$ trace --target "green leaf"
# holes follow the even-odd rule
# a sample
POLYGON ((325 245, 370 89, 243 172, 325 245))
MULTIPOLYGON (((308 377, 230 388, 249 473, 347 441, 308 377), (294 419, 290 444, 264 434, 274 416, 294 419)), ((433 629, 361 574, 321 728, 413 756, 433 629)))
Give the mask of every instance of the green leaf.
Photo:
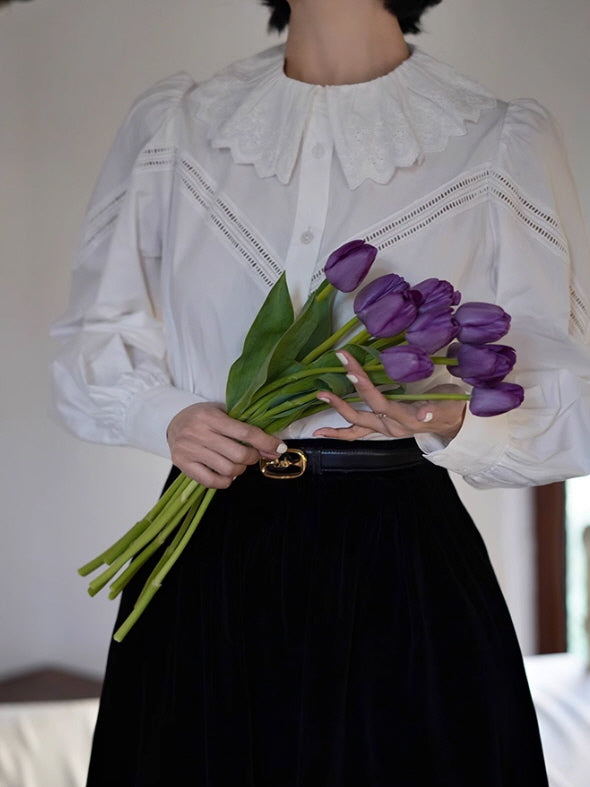
POLYGON ((367 372, 367 373, 372 383, 376 386, 388 386, 388 388, 401 388, 402 386, 397 382, 391 380, 384 370, 379 370, 375 371, 367 372))
POLYGON ((364 365, 375 360, 374 352, 371 348, 364 345, 348 344, 341 348, 352 355, 359 364, 364 365))
MULTIPOLYGON (((363 348, 366 352, 367 356, 380 363, 381 363, 380 351, 371 346, 364 346, 363 348)), ((367 358, 366 362, 370 359, 367 358)))
POLYGON ((271 380, 288 375, 293 363, 298 359, 306 357, 308 347, 313 348, 325 340, 331 334, 331 297, 318 303, 315 292, 308 298, 301 311, 276 346, 269 361, 267 379, 271 380))
POLYGON ((321 384, 318 388, 320 391, 322 387, 330 391, 340 397, 344 396, 354 390, 352 383, 347 378, 345 373, 326 373, 317 378, 321 384))
POLYGON ((286 282, 286 277, 283 273, 269 293, 251 326, 245 339, 241 355, 233 364, 229 372, 226 390, 226 404, 229 411, 241 410, 247 406, 253 393, 266 381, 268 366, 277 343, 293 323, 294 317, 293 309, 286 282))

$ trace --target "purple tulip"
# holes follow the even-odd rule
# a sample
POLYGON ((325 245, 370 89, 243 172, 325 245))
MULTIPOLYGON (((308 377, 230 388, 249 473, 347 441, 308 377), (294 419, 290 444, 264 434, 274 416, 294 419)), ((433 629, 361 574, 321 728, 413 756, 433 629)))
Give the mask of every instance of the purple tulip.
POLYGON ((471 302, 461 305, 455 312, 455 316, 460 326, 458 337, 461 342, 477 344, 496 341, 508 332, 511 318, 501 307, 490 303, 471 302))
POLYGON ((458 305, 461 299, 461 293, 455 290, 450 282, 434 278, 429 278, 412 287, 412 289, 417 290, 423 295, 424 300, 420 308, 421 313, 425 312, 436 311, 458 305))
POLYGON ((389 292, 362 310, 355 310, 358 317, 364 324, 369 333, 374 337, 385 338, 396 336, 410 326, 417 316, 417 307, 412 296, 412 291, 408 289, 402 292, 389 292))
POLYGON ((331 284, 340 291, 349 292, 355 290, 367 274, 377 254, 377 248, 361 240, 353 240, 340 247, 330 254, 324 269, 326 277, 331 284))
POLYGON ((448 348, 447 357, 458 359, 458 365, 448 367, 449 372, 453 375, 461 378, 470 385, 478 386, 500 382, 514 367, 516 360, 516 352, 512 347, 501 345, 472 345, 455 343, 448 348))
POLYGON ((420 348, 407 345, 399 345, 383 350, 380 355, 385 371, 392 380, 399 382, 410 382, 427 378, 431 375, 434 369, 434 365, 427 353, 420 348))
POLYGON ((459 327, 450 308, 439 311, 427 311, 421 314, 421 306, 417 317, 406 332, 406 338, 409 343, 418 347, 429 353, 433 353, 446 345, 457 336, 459 327))
POLYGON ((493 385, 485 386, 480 386, 473 388, 469 405, 470 411, 475 415, 486 417, 501 414, 518 407, 524 399, 524 389, 519 385, 513 383, 501 382, 493 385))
POLYGON ((362 312, 374 303, 380 298, 389 293, 403 292, 411 288, 407 281, 397 274, 391 273, 378 278, 363 287, 363 288, 356 296, 354 300, 354 309, 356 313, 362 312))
POLYGON ((417 312, 417 307, 422 300, 421 294, 410 289, 409 284, 401 277, 396 274, 388 274, 376 279, 364 287, 356 296, 354 300, 354 310, 357 316, 365 325, 368 331, 374 336, 383 338, 394 336, 406 329, 415 319, 417 312))

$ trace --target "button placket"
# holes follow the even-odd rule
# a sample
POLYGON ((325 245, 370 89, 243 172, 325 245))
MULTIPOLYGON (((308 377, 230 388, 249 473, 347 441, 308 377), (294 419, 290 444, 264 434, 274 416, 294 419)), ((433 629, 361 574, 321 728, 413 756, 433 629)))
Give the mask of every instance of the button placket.
POLYGON ((307 297, 317 262, 328 209, 332 146, 325 106, 325 97, 319 93, 315 99, 309 123, 302 142, 299 165, 299 189, 291 239, 286 258, 286 274, 295 312, 299 312, 307 297))

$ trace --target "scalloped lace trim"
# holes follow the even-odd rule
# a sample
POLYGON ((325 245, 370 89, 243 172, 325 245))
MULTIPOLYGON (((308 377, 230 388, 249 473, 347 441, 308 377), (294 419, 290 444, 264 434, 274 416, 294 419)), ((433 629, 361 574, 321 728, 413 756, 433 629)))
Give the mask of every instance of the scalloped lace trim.
POLYGON ((410 57, 387 75, 360 84, 329 86, 312 85, 288 78, 283 71, 284 49, 282 45, 234 64, 197 88, 193 97, 193 109, 197 117, 208 125, 208 137, 215 148, 229 148, 236 163, 252 164, 260 177, 276 176, 282 184, 290 181, 298 156, 308 116, 316 99, 325 102, 337 155, 350 188, 355 188, 367 178, 379 183, 388 183, 397 168, 411 166, 425 154, 444 150, 451 137, 466 134, 466 122, 477 122, 481 112, 496 106, 496 99, 488 90, 414 47, 410 57), (367 126, 366 117, 373 119, 367 126))

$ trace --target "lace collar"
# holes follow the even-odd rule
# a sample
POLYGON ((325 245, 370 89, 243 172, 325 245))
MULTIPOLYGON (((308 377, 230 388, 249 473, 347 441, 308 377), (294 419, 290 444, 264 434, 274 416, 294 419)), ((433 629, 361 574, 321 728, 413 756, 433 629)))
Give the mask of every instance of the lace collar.
POLYGON ((497 101, 489 91, 413 46, 409 58, 387 75, 359 84, 332 86, 319 86, 293 80, 283 73, 284 45, 280 45, 232 65, 198 87, 195 97, 198 116, 208 124, 208 137, 214 148, 229 148, 235 163, 253 164, 259 177, 275 176, 283 183, 288 183, 293 173, 309 113, 317 96, 324 95, 336 153, 350 188, 355 188, 367 178, 381 184, 389 181, 397 168, 410 166, 419 161, 425 154, 444 150, 450 138, 466 134, 466 121, 477 122, 481 112, 494 106, 497 101))

